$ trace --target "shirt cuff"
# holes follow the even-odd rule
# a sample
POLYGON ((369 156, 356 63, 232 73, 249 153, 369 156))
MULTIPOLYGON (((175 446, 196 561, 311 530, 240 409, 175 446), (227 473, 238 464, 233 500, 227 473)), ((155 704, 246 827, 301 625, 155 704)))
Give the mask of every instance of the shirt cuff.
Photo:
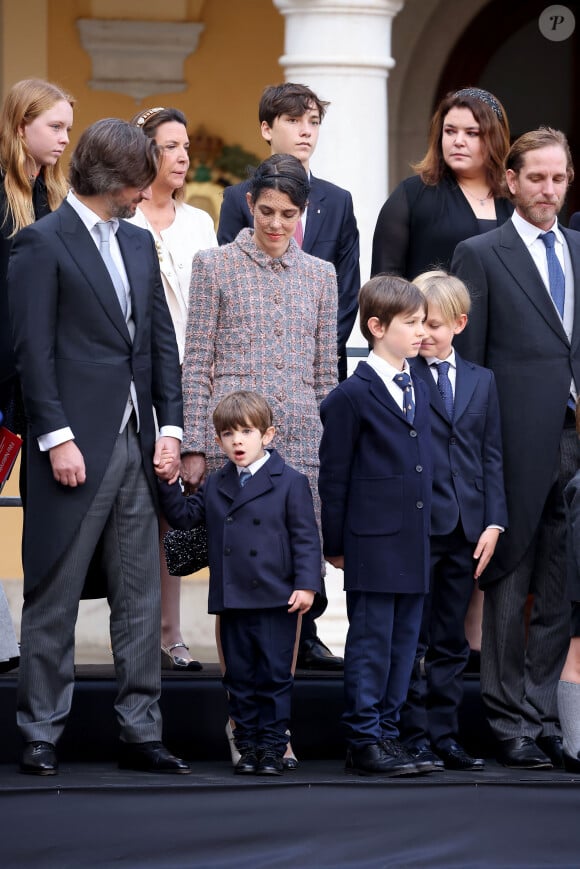
POLYGON ((160 436, 169 437, 173 437, 182 442, 183 438, 183 429, 179 427, 170 425, 166 425, 161 427, 159 431, 160 436))
POLYGON ((74 440, 74 435, 69 426, 61 429, 42 435, 37 438, 38 445, 41 452, 47 452, 52 448, 70 440, 74 440))
POLYGON ((488 529, 487 528, 499 530, 501 534, 505 531, 505 527, 495 524, 491 524, 487 526, 486 530, 488 529))

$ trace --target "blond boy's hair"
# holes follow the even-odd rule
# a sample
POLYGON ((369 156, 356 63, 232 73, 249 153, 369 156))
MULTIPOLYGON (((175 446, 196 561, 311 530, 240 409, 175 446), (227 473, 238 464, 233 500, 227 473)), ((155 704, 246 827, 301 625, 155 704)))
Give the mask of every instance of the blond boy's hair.
POLYGON ((470 295, 464 283, 459 279, 442 270, 434 270, 422 273, 412 281, 419 288, 428 305, 433 304, 438 306, 445 321, 450 323, 456 321, 459 316, 469 314, 471 303, 470 295))

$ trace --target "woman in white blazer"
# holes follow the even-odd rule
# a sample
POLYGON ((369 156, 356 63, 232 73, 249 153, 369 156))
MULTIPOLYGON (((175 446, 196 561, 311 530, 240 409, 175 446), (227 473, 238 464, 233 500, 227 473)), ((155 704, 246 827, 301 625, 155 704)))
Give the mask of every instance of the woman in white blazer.
MULTIPOLYGON (((174 325, 181 364, 183 359, 192 259, 198 250, 218 246, 212 219, 206 212, 188 205, 183 201, 187 171, 189 166, 187 123, 185 116, 178 109, 157 107, 142 112, 133 119, 132 123, 141 128, 148 137, 154 138, 160 150, 159 170, 151 189, 151 198, 143 200, 131 222, 150 231, 155 241, 166 298, 174 325)), ((183 639, 180 622, 180 577, 170 575, 167 568, 163 546, 161 544, 162 638, 161 656, 163 669, 201 670, 199 662, 193 660, 183 639)), ((161 538, 169 528, 164 518, 160 517, 161 538)))

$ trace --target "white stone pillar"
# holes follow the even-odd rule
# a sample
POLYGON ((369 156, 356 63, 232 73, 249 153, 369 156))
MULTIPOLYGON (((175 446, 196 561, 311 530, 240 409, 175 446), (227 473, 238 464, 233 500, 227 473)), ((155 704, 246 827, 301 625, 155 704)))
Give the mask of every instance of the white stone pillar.
MULTIPOLYGON (((347 189, 352 193, 361 239, 361 280, 367 280, 370 270, 372 236, 377 216, 387 194, 388 141, 387 134, 387 75, 394 62, 391 56, 391 21, 404 5, 404 0, 274 0, 274 4, 285 17, 285 54, 280 60, 286 80, 307 84, 320 98, 330 100, 331 105, 322 125, 319 143, 311 164, 312 172, 347 189)), ((353 346, 365 346, 361 335, 353 335, 349 344, 353 346)))

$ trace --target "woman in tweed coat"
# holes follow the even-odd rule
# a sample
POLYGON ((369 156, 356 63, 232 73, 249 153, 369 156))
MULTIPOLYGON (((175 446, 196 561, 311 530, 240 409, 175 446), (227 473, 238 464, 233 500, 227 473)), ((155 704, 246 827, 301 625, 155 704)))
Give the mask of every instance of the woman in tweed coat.
POLYGON ((337 287, 334 266, 302 252, 293 237, 298 221, 306 205, 309 188, 306 173, 297 159, 286 155, 274 155, 259 166, 252 179, 248 202, 254 215, 254 231, 244 228, 232 243, 216 249, 198 251, 193 261, 183 373, 184 418, 183 480, 194 488, 206 472, 221 467, 224 459, 215 441, 211 414, 222 397, 236 390, 245 389, 262 393, 273 409, 276 431, 275 446, 288 463, 308 476, 317 507, 318 448, 322 429, 318 409, 321 401, 336 384, 336 319, 337 287))
MULTIPOLYGON (((207 471, 215 470, 223 464, 223 456, 216 443, 211 414, 224 395, 243 388, 261 393, 272 407, 276 429, 275 446, 289 464, 308 476, 319 523, 320 507, 318 492, 318 448, 322 429, 319 416, 320 402, 337 383, 336 315, 337 289, 335 270, 331 264, 303 253, 293 237, 307 203, 309 184, 303 165, 291 155, 275 154, 259 166, 251 181, 247 200, 254 219, 254 230, 243 229, 232 243, 217 249, 198 251, 193 261, 183 370, 184 428, 182 475, 185 485, 195 489, 207 471)), ((283 763, 287 769, 298 765, 289 743, 283 763)), ((226 726, 234 764, 237 758, 232 733, 233 721, 226 726)), ((219 650, 219 619, 216 620, 216 636, 219 650)))

